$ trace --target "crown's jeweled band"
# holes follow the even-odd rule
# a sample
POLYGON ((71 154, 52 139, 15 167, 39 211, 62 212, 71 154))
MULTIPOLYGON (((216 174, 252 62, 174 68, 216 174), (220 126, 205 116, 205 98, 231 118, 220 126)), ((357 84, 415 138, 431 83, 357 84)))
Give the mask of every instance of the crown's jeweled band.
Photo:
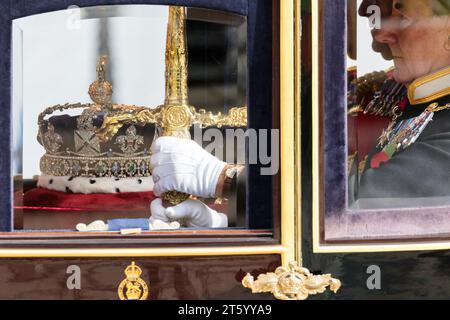
POLYGON ((40 165, 41 172, 48 175, 61 176, 86 177, 115 177, 119 178, 134 177, 146 177, 150 175, 150 156, 132 157, 101 157, 103 158, 95 157, 81 157, 59 156, 46 154, 41 158, 40 165))

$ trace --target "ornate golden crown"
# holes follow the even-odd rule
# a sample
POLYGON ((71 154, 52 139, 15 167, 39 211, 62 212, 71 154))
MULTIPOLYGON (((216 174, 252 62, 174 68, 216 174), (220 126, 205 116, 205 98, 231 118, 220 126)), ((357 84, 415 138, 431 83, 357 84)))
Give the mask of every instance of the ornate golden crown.
POLYGON ((93 102, 89 104, 74 104, 56 105, 45 110, 39 115, 38 122, 39 127, 38 140, 47 152, 41 159, 40 166, 42 173, 54 176, 91 177, 144 177, 150 175, 150 158, 149 149, 153 140, 154 126, 143 124, 138 127, 134 125, 124 126, 120 131, 116 130, 115 135, 106 141, 97 132, 103 124, 105 118, 113 117, 117 114, 128 115, 148 109, 148 108, 129 105, 113 104, 112 99, 113 87, 105 78, 105 70, 107 63, 107 56, 102 56, 99 60, 97 67, 97 80, 92 83, 89 89, 89 94, 93 102), (83 109, 81 115, 73 117, 66 115, 47 117, 58 111, 62 112, 71 109, 83 109))

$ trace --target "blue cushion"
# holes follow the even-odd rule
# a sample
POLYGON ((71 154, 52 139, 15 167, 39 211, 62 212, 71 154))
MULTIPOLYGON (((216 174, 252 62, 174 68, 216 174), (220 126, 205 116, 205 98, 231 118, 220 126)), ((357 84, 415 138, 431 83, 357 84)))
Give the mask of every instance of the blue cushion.
POLYGON ((143 230, 149 230, 149 219, 115 219, 111 220, 108 220, 108 231, 119 231, 123 229, 134 229, 139 228, 143 230))

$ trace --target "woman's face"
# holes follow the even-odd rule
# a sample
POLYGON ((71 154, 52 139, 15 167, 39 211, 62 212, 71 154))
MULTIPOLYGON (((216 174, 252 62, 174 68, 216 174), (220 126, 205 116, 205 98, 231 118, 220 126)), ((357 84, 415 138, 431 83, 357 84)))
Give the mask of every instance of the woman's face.
POLYGON ((407 84, 418 78, 437 71, 450 65, 450 52, 447 44, 450 34, 450 16, 434 16, 430 4, 430 0, 392 0, 392 14, 382 20, 381 29, 373 31, 374 40, 378 42, 389 46, 395 65, 395 71, 394 76, 396 81, 407 84))

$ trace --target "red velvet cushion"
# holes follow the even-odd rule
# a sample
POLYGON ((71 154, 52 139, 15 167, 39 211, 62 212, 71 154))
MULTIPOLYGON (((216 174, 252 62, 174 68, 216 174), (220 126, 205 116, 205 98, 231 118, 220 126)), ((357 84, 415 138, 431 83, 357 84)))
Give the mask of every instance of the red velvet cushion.
POLYGON ((83 211, 87 210, 91 211, 148 211, 151 201, 156 198, 152 192, 104 194, 71 194, 63 192, 54 191, 41 188, 36 188, 25 192, 23 200, 24 209, 37 210, 68 210, 83 211))

